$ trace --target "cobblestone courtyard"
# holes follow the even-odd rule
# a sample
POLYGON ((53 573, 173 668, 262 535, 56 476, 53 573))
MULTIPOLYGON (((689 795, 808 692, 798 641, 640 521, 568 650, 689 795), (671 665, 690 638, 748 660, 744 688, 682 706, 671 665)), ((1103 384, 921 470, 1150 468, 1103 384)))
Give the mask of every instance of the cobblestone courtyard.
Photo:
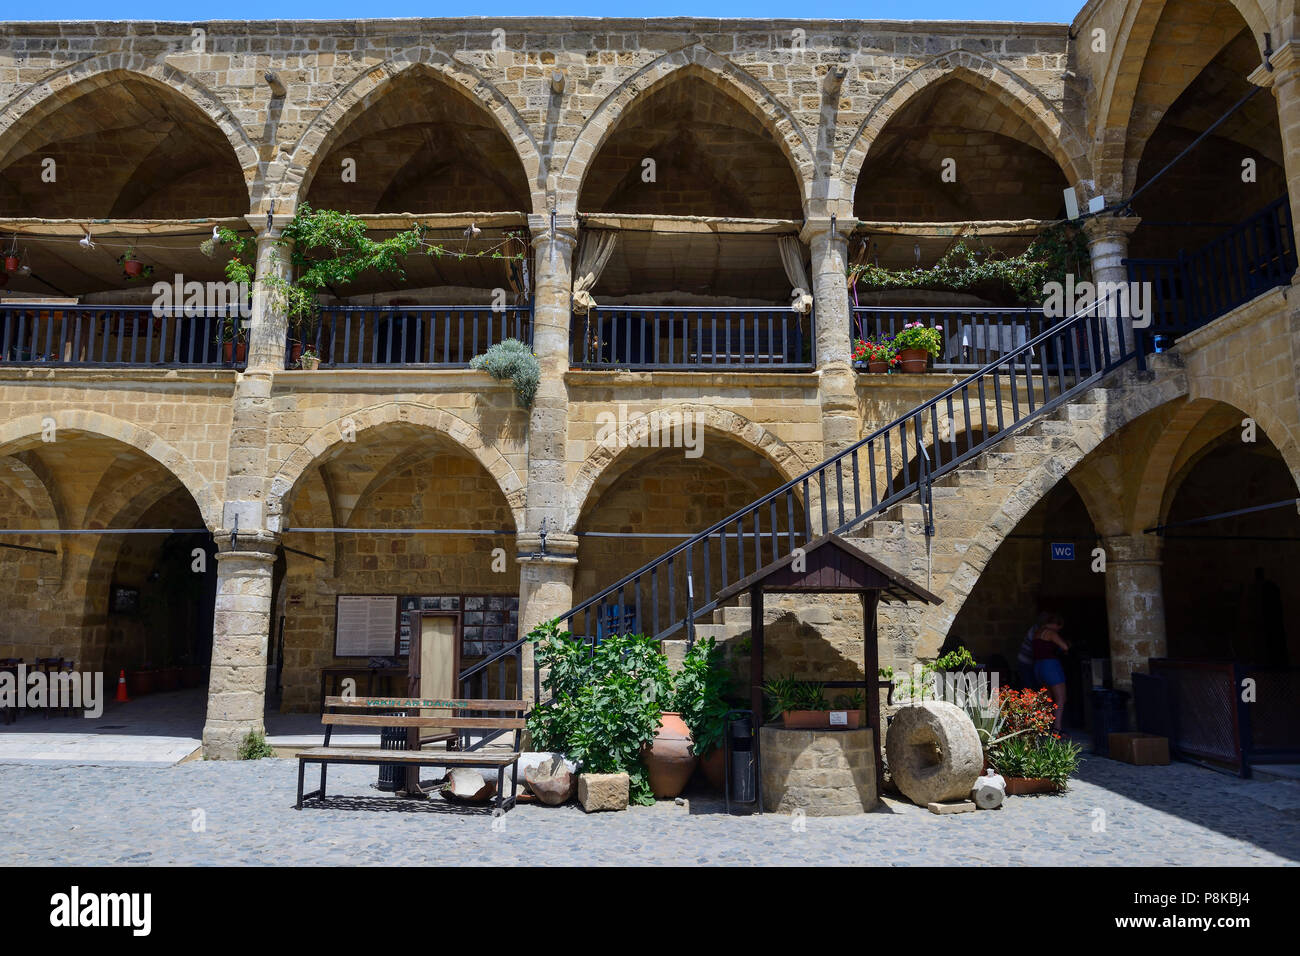
POLYGON ((375 768, 337 767, 331 771, 329 804, 295 812, 296 761, 228 763, 194 761, 168 768, 31 765, 0 765, 0 863, 113 865, 296 864, 346 865, 407 864, 713 864, 928 865, 947 864, 1068 865, 1295 865, 1300 859, 1300 783, 1244 781, 1184 764, 1139 768, 1095 758, 1086 761, 1072 790, 1064 796, 1010 798, 1002 810, 941 817, 892 799, 879 812, 851 818, 809 818, 802 833, 787 815, 725 816, 719 804, 697 795, 688 808, 670 804, 590 817, 575 807, 519 806, 494 831, 491 816, 454 809, 440 799, 421 804, 398 801, 373 789, 375 768), (200 810, 205 829, 195 833, 200 810))

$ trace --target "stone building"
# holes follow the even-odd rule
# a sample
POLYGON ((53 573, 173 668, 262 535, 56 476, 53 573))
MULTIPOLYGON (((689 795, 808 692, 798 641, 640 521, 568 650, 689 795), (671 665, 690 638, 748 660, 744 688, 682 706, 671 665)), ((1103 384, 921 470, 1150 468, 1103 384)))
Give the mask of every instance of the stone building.
MULTIPOLYGON (((1300 67, 1289 0, 1093 0, 1069 24, 573 19, 0 24, 0 231, 11 263, 0 296, 0 568, 6 588, 0 657, 66 657, 91 670, 210 664, 206 752, 225 757, 262 719, 269 685, 289 711, 318 706, 321 668, 335 665, 339 595, 382 595, 459 612, 462 666, 499 656, 506 683, 529 659, 506 651, 531 626, 569 609, 842 451, 863 488, 923 484, 915 451, 952 464, 927 493, 887 501, 848 531, 865 547, 928 584, 944 603, 886 618, 880 657, 901 668, 954 642, 1009 659, 1039 608, 1063 609, 1088 657, 1107 660, 1119 688, 1152 657, 1261 663, 1300 659, 1300 589, 1295 586, 1300 466, 1300 315, 1289 301, 1300 168, 1300 67), (1083 223, 1093 279, 1156 278, 1156 332, 1126 342, 1151 356, 1125 364, 998 441, 990 417, 1021 416, 1017 379, 974 419, 951 414, 888 460, 858 461, 859 443, 1043 330, 1043 315, 974 292, 850 287, 849 265, 930 266, 964 234, 998 254, 1018 255, 1044 227, 1067 217, 1066 196, 1106 208, 1083 223), (322 298, 319 369, 298 368, 302 333, 264 283, 246 320, 154 308, 153 280, 222 281, 226 252, 201 247, 218 225, 255 239, 259 277, 285 272, 281 232, 302 204, 361 215, 378 238, 421 222, 444 255, 412 256, 404 277, 372 272, 322 298), (875 375, 853 364, 853 339, 915 320, 945 327, 945 346, 928 374, 875 375), (531 343, 541 368, 532 408, 467 361, 508 332, 531 343), (1171 530, 1192 518, 1290 500, 1291 504, 1207 523, 1217 540, 1171 530), (662 420, 701 431, 694 449, 654 442, 662 420), (120 256, 152 266, 152 277, 133 281, 120 256), (1052 543, 1074 543, 1074 561, 1051 561, 1052 543), (214 347, 228 326, 247 350, 214 347)), ((857 659, 852 606, 773 607, 789 638, 773 667, 835 669, 857 659)), ((815 514, 832 492, 794 482, 801 508, 751 510, 730 540, 773 548, 842 523, 815 514)), ((610 597, 596 625, 667 631, 687 584, 682 560, 657 577, 677 590, 610 597)), ((744 647, 746 607, 706 608, 717 565, 691 569, 692 628, 744 647)))

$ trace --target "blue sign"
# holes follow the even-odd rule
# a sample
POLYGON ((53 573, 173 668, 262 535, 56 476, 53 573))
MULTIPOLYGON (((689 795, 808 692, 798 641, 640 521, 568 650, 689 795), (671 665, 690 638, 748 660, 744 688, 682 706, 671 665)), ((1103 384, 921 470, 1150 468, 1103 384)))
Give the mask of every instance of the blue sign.
POLYGON ((1052 560, 1067 561, 1072 561, 1075 557, 1075 547, 1074 543, 1052 543, 1050 547, 1052 560))

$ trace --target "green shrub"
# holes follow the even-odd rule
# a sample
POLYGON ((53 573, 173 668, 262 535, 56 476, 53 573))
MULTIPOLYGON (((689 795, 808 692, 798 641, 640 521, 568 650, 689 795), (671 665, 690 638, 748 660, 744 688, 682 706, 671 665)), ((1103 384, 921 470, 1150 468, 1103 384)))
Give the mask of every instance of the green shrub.
POLYGON ((1068 785, 1068 780, 1077 770, 1081 748, 1069 741, 1049 734, 1036 737, 1018 736, 1007 739, 995 746, 988 754, 989 763, 997 772, 1005 777, 1047 778, 1064 790, 1068 785))
POLYGON ((672 701, 673 678, 656 641, 643 635, 610 636, 592 648, 550 622, 534 630, 529 639, 535 642, 535 666, 548 670, 542 686, 554 697, 550 703, 533 708, 526 721, 535 748, 561 752, 581 764, 583 773, 629 773, 633 803, 650 804, 654 801, 640 751, 652 742, 663 713, 663 704, 672 701))
POLYGON ((536 356, 526 344, 515 339, 506 339, 493 345, 484 353, 473 358, 470 363, 471 368, 485 371, 496 380, 511 380, 522 408, 531 408, 540 381, 540 367, 536 356))
POLYGON ((238 749, 238 760, 255 760, 273 757, 275 756, 274 750, 268 743, 263 733, 259 731, 249 731, 238 749))
POLYGON ((680 713, 692 736, 692 749, 697 756, 704 757, 722 745, 725 732, 725 716, 731 708, 726 699, 732 679, 722 665, 722 650, 716 646, 715 638, 710 638, 696 642, 685 655, 681 671, 676 676, 676 685, 672 709, 680 713))

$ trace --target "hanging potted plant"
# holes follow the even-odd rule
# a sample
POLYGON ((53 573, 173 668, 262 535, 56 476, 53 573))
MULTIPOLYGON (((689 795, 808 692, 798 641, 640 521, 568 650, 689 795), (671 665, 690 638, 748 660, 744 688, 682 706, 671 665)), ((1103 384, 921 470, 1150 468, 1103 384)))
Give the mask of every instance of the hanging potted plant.
POLYGON ((918 321, 906 324, 894 338, 893 343, 897 349, 902 373, 922 373, 926 371, 930 358, 939 356, 942 339, 942 325, 929 327, 918 321))
POLYGON ((153 273, 153 267, 146 264, 137 257, 133 248, 128 248, 117 260, 118 264, 122 266, 124 276, 129 280, 151 277, 153 273))
POLYGON ((9 251, 5 258, 5 267, 6 273, 10 273, 17 272, 21 266, 21 259, 16 249, 9 251))

